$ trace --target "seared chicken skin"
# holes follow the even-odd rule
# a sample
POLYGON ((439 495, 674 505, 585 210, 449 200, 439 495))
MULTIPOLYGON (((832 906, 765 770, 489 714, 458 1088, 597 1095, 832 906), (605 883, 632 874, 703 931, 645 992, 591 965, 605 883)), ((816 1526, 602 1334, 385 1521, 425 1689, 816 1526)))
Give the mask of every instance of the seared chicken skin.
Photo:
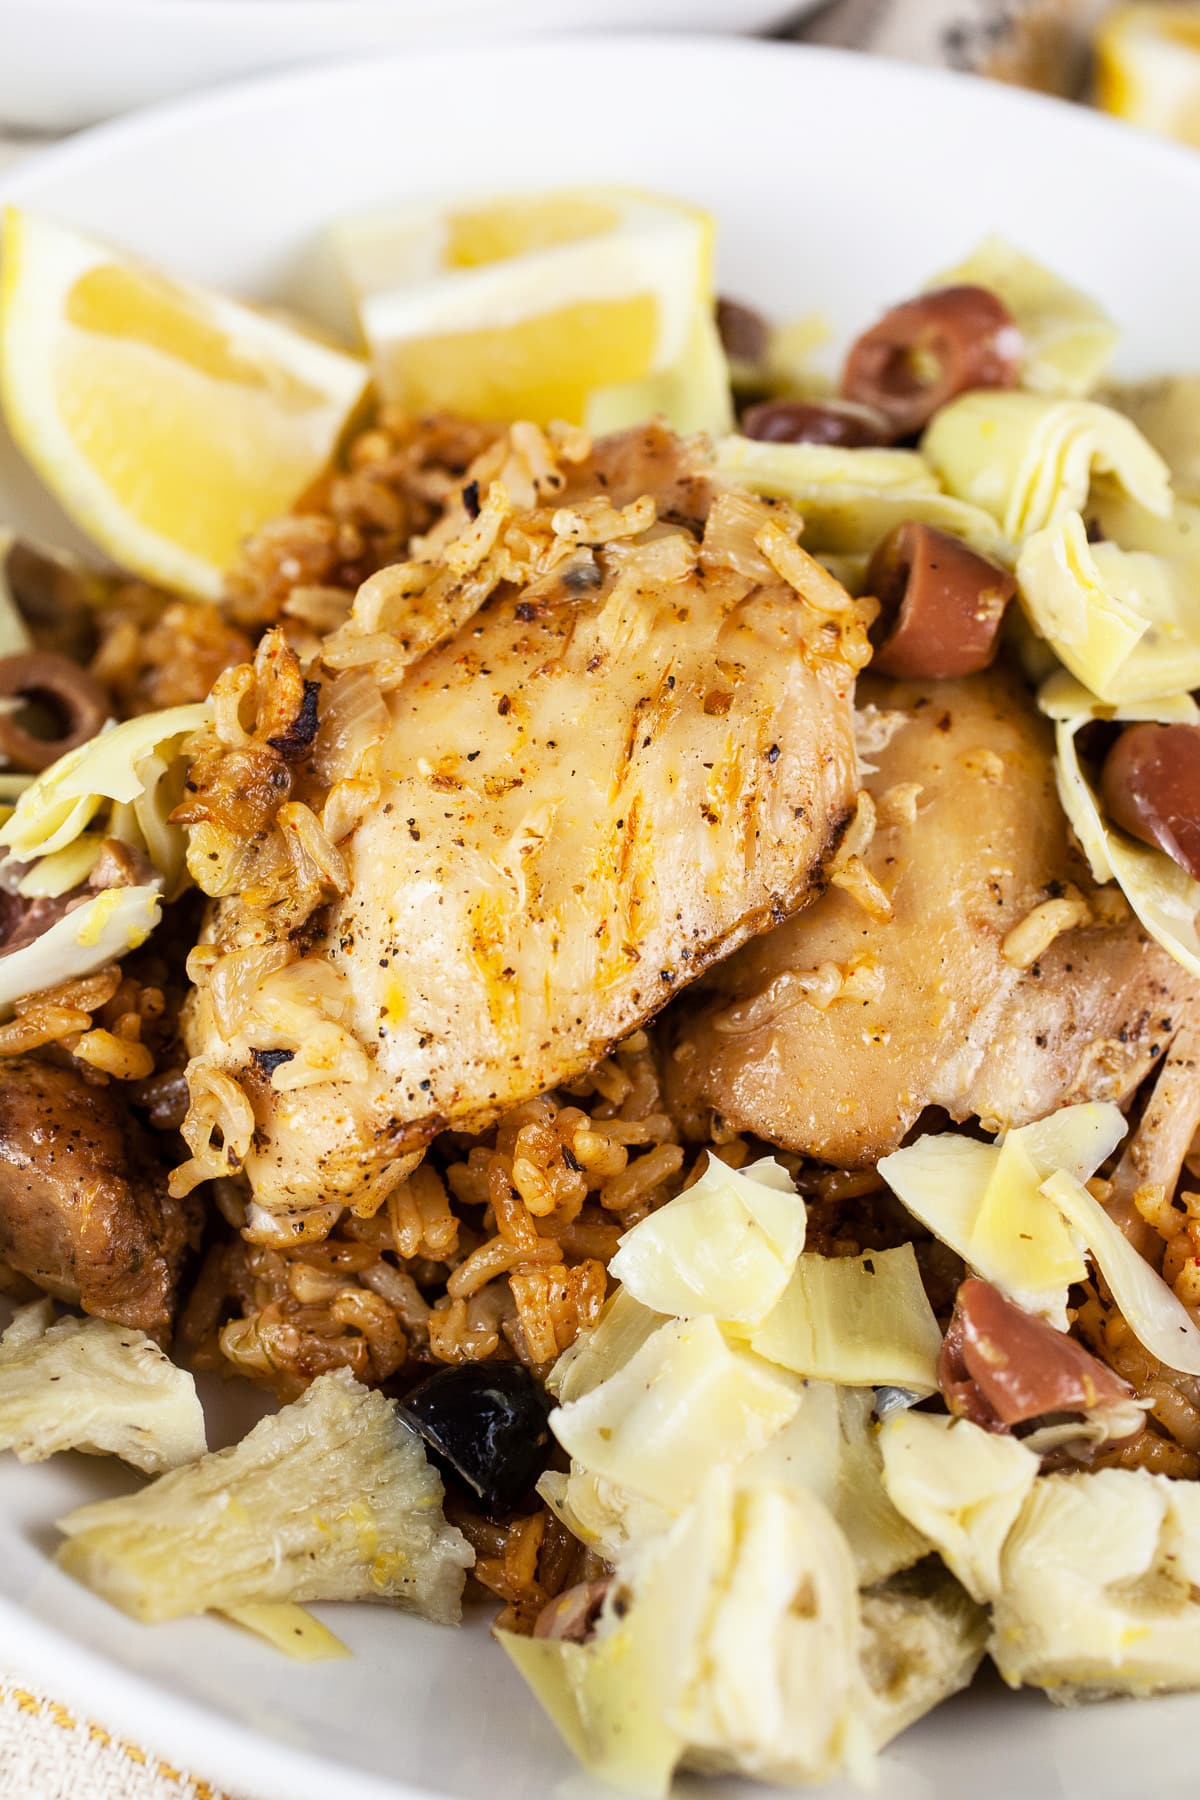
POLYGON ((811 909, 724 963, 670 1022, 669 1083, 672 1099, 699 1132, 715 1111, 735 1127, 836 1165, 862 1166, 897 1148, 926 1107, 943 1108, 957 1122, 976 1116, 991 1132, 1026 1123, 1085 1098, 1126 1102, 1168 1046, 1197 997, 1197 984, 1138 925, 1113 887, 1097 892, 1069 834, 1055 791, 1051 735, 1023 685, 999 670, 967 680, 890 683, 868 676, 859 685, 859 705, 879 708, 889 741, 870 756, 877 828, 862 858, 891 900, 891 918, 871 918, 852 895, 832 888, 811 909))
MULTIPOLYGON (((373 577, 420 587, 419 602, 384 634, 371 594, 309 669, 318 690, 311 756, 285 722, 257 728, 253 749, 216 746, 196 763, 182 816, 192 827, 191 870, 220 901, 207 932, 217 953, 190 1015, 193 1163, 177 1185, 242 1161, 253 1188, 250 1234, 275 1242, 318 1232, 372 1180, 399 1171, 443 1127, 479 1128, 512 1105, 577 1076, 717 958, 788 915, 811 894, 853 808, 856 777, 851 691, 866 650, 864 614, 796 545, 794 518, 749 496, 711 496, 700 461, 661 428, 604 445, 595 458, 523 478, 515 441, 491 485, 477 478, 439 545, 442 574, 373 577), (235 819, 237 792, 301 796, 337 850, 311 852, 328 876, 321 906, 299 924, 287 881, 272 885, 269 827, 254 865, 215 877, 227 772, 235 819), (371 798, 350 830, 318 779, 328 768, 349 672, 366 686, 354 704, 379 718, 371 798), (258 958, 267 975, 252 995, 239 966, 239 1007, 230 1007, 225 972, 237 956, 258 958), (219 1123, 221 1150, 205 1134, 219 1123)), ((267 690, 266 658, 285 687, 279 644, 260 652, 259 689, 267 690)), ((276 821, 316 841, 290 801, 276 821)))
POLYGON ((167 1194, 166 1167, 149 1136, 123 1103, 116 1085, 91 1086, 75 1071, 30 1056, 0 1060, 0 1258, 55 1298, 81 1306, 85 1312, 161 1336, 169 1330, 180 1266, 189 1241, 191 1210, 167 1194))

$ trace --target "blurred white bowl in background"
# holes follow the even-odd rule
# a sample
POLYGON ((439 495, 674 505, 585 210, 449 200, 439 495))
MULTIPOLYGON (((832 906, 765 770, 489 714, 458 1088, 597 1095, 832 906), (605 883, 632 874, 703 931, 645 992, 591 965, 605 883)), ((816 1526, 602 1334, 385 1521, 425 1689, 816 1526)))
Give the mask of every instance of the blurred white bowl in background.
POLYGON ((468 46, 530 34, 590 30, 651 30, 759 32, 810 11, 820 0, 0 0, 0 127, 61 133, 170 96, 269 69, 386 49, 390 52, 439 44, 468 46))

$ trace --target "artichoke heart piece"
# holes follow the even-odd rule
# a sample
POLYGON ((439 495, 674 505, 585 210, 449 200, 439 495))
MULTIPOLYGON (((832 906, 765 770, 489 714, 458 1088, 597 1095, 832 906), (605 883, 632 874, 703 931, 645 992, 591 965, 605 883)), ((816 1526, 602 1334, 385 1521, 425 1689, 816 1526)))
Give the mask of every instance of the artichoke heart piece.
POLYGON ((16 893, 25 898, 60 897, 87 882, 101 854, 105 840, 96 832, 86 832, 61 849, 32 863, 16 885, 16 893))
POLYGON ((1200 976, 1200 884, 1163 852, 1137 842, 1109 823, 1078 755, 1077 736, 1082 728, 1098 718, 1121 723, 1143 721, 1194 724, 1200 719, 1200 710, 1188 693, 1108 707, 1069 678, 1060 674, 1047 681, 1039 696, 1040 707, 1056 722, 1056 780, 1061 805, 1082 847, 1096 882, 1116 881, 1145 930, 1191 974, 1200 976))
POLYGON ((861 1631, 856 1567, 845 1538, 822 1503, 801 1490, 786 1493, 765 1486, 737 1489, 728 1499, 722 1561, 704 1583, 713 1597, 693 1675, 672 1709, 672 1717, 687 1742, 686 1765, 708 1771, 729 1771, 789 1783, 823 1780, 842 1773, 867 1775, 873 1758, 861 1718, 865 1682, 860 1665, 861 1631))
POLYGON ((1004 1546, 989 1651, 1008 1684, 1040 1686, 1059 1700, 1117 1692, 1138 1694, 1200 1687, 1200 1604, 1196 1599, 1200 1562, 1200 1493, 1193 1484, 1140 1470, 1104 1469, 1095 1472, 1046 1476, 1036 1482, 1004 1546))
POLYGON ((609 1271, 643 1305, 659 1313, 683 1316, 707 1314, 731 1323, 756 1324, 770 1312, 785 1290, 804 1244, 806 1208, 786 1170, 771 1157, 736 1171, 710 1155, 704 1173, 691 1187, 624 1234, 609 1271))
POLYGON ((612 1562, 629 1546, 656 1538, 671 1527, 675 1514, 667 1508, 597 1474, 573 1459, 568 1471, 547 1470, 537 1482, 537 1493, 570 1533, 598 1555, 612 1562))
POLYGON ((651 1797, 665 1794, 686 1744, 669 1716, 681 1683, 690 1667, 710 1603, 711 1570, 722 1558, 728 1534, 727 1512, 710 1504, 691 1508, 650 1546, 624 1557, 593 1643, 579 1645, 497 1633, 501 1643, 576 1757, 589 1772, 627 1792, 651 1797))
POLYGON ((852 557, 870 553, 894 526, 913 520, 959 536, 981 554, 1004 563, 1012 560, 1009 544, 989 511, 944 491, 936 475, 921 455, 911 451, 870 448, 852 449, 823 445, 768 443, 731 434, 716 444, 715 465, 718 476, 763 497, 792 501, 804 517, 804 545, 821 556, 852 557))
POLYGON ((106 889, 64 915, 30 943, 0 959, 0 1017, 10 1012, 15 1002, 48 987, 86 975, 145 943, 161 916, 162 897, 156 885, 106 889))
POLYGON ((869 1780, 875 1749, 969 1679, 983 1651, 983 1618, 949 1577, 922 1571, 860 1597, 852 1548, 826 1505, 810 1490, 718 1469, 667 1533, 620 1555, 595 1637, 584 1646, 501 1636, 507 1651, 587 1770, 635 1794, 662 1795, 676 1765, 801 1786, 842 1776, 869 1780))
POLYGON ((351 1654, 347 1646, 318 1619, 304 1608, 290 1602, 247 1603, 223 1609, 223 1616, 259 1637, 293 1661, 306 1663, 344 1658, 351 1654))
POLYGON ((1090 544, 1082 516, 1070 511, 1025 542, 1016 567, 1021 602, 1035 630, 1047 640, 1062 663, 1099 699, 1115 704, 1183 692, 1200 684, 1200 611, 1193 564, 1142 550, 1126 550, 1113 543, 1090 544))
POLYGON ((1177 1296, 1083 1184, 1067 1171, 1058 1171, 1043 1183, 1042 1192, 1060 1211, 1066 1222, 1084 1243, 1108 1286, 1124 1321, 1142 1346, 1168 1367, 1200 1378, 1200 1329, 1177 1296))
POLYGON ((935 1548, 955 1577, 976 1600, 986 1603, 999 1588, 1002 1547, 1039 1473, 1039 1458, 1014 1437, 986 1432, 968 1420, 908 1411, 888 1418, 879 1430, 884 1486, 895 1507, 935 1548))
POLYGON ((1200 1607, 1195 1598, 1200 1562, 1200 1494, 1192 1483, 1132 1470, 1113 1469, 1038 1477, 1038 1456, 1014 1439, 989 1434, 966 1421, 911 1414, 887 1422, 881 1431, 886 1483, 897 1505, 926 1531, 942 1558, 977 1599, 993 1607, 989 1652, 1008 1684, 1045 1687, 1055 1699, 1110 1692, 1143 1693, 1200 1686, 1200 1607))
POLYGON ((942 1336, 923 1288, 911 1243, 857 1257, 826 1257, 807 1253, 798 1260, 794 1275, 774 1310, 751 1334, 750 1344, 755 1353, 802 1376, 854 1386, 896 1385, 931 1394, 937 1387, 936 1363, 942 1336))
POLYGON ((677 1514, 691 1501, 715 1463, 736 1463, 760 1448, 798 1411, 803 1389, 792 1378, 725 1340, 715 1320, 708 1317, 664 1322, 620 1370, 584 1396, 557 1408, 550 1416, 551 1429, 565 1449, 584 1468, 677 1514))
POLYGON ((1084 396, 1093 389, 1104 374, 1119 340, 1119 330, 1094 301, 998 235, 987 237, 964 261, 930 280, 930 289, 966 283, 987 288, 1007 305, 1021 333, 1024 346, 1020 385, 1039 393, 1084 396))
POLYGON ((880 1748, 947 1698, 969 1685, 986 1651, 987 1617, 961 1586, 931 1558, 924 1565, 862 1595, 863 1644, 861 1658, 867 1686, 865 1724, 872 1741, 880 1748))
POLYGON ((0 1448, 11 1449, 22 1462, 40 1461, 66 1449, 116 1457, 153 1476, 196 1460, 206 1449, 204 1417, 191 1374, 177 1367, 144 1332, 96 1318, 63 1317, 55 1323, 52 1303, 43 1300, 20 1310, 0 1341, 0 1448))
POLYGON ((623 1367, 664 1322, 663 1316, 641 1304, 626 1288, 619 1288, 606 1303, 594 1327, 580 1332, 572 1345, 558 1358, 546 1382, 547 1390, 563 1404, 581 1398, 623 1367))
POLYGON ((993 515, 1008 539, 1017 544, 1069 512, 1082 512, 1096 478, 1117 487, 1153 514, 1166 517, 1172 507, 1167 465, 1125 416, 1092 401, 1058 399, 1014 390, 979 390, 967 393, 940 410, 922 438, 921 451, 950 494, 993 515))
POLYGON ((929 1553, 929 1539, 896 1509, 884 1487, 879 1432, 873 1418, 874 1395, 870 1389, 854 1389, 812 1380, 806 1384, 799 1412, 764 1448, 736 1470, 738 1485, 774 1484, 789 1491, 801 1490, 816 1495, 827 1507, 846 1536, 857 1567, 860 1586, 872 1586, 913 1565, 929 1553))
POLYGON ((1112 404, 1128 416, 1167 462, 1176 491, 1187 499, 1200 498, 1200 375, 1186 374, 1170 376, 1131 386, 1117 387, 1109 397, 1112 404))
POLYGON ((1127 1126, 1118 1108, 1100 1102, 1061 1109, 1049 1118, 1008 1133, 1002 1145, 983 1143, 951 1132, 927 1136, 881 1160, 879 1171, 906 1208, 973 1268, 1019 1304, 1065 1330, 1067 1287, 1086 1273, 1078 1241, 1041 1188, 1049 1174, 1064 1170, 1082 1179, 1092 1175, 1123 1137, 1127 1126))
MULTIPOLYGON (((1049 1212, 1038 1186, 1044 1174, 1027 1151, 1020 1132, 1011 1132, 1000 1146, 973 1221, 970 1239, 973 1265, 987 1268, 989 1281, 1014 1297, 1024 1293, 1032 1303, 1029 1310, 1046 1313, 1061 1330, 1066 1324, 1065 1309, 1052 1299, 1086 1276, 1086 1269, 1077 1244, 1066 1226, 1049 1212), (1036 1263, 1036 1287, 1028 1287, 1036 1263)), ((1123 1119, 1119 1136, 1124 1134, 1123 1119)))
POLYGON ((181 746, 211 715, 207 701, 141 715, 102 730, 95 738, 60 757, 23 791, 11 816, 0 826, 0 844, 22 863, 49 857, 73 844, 107 805, 114 809, 109 830, 145 849, 171 896, 183 875, 184 839, 182 831, 169 823, 169 814, 178 799, 185 766, 181 746))
POLYGON ((363 1599, 392 1603, 445 1624, 458 1622, 465 1574, 474 1557, 463 1536, 443 1519, 441 1480, 427 1462, 420 1440, 398 1418, 394 1404, 341 1370, 320 1376, 300 1399, 259 1423, 240 1443, 161 1478, 138 1494, 79 1508, 58 1523, 67 1538, 56 1558, 64 1569, 143 1623, 263 1602, 363 1599))
MULTIPOLYGON (((874 1584, 910 1566, 928 1552, 928 1541, 895 1508, 884 1489, 878 1435, 872 1416, 874 1394, 868 1389, 839 1388, 828 1382, 808 1381, 799 1389, 797 1411, 758 1448, 745 1455, 744 1445, 710 1445, 706 1456, 694 1458, 696 1470, 712 1471, 732 1447, 737 1486, 774 1485, 785 1491, 814 1494, 828 1508, 848 1540, 862 1585, 874 1584)), ((680 1507, 669 1508, 589 1469, 575 1459, 567 1473, 546 1472, 537 1491, 568 1528, 598 1554, 616 1561, 630 1545, 645 1543, 667 1530, 680 1507)))

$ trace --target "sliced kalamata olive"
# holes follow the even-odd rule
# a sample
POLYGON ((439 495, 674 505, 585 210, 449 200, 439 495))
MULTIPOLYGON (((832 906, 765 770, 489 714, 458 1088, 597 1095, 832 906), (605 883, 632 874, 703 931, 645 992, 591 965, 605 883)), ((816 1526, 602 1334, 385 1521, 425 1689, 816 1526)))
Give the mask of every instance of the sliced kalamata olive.
POLYGON ((939 408, 961 393, 972 389, 1014 386, 1024 345, 1010 310, 992 291, 971 284, 936 289, 892 308, 851 346, 844 368, 841 387, 844 397, 876 408, 887 416, 897 437, 919 432, 939 408))
POLYGON ((1112 822, 1142 842, 1162 850, 1195 879, 1200 880, 1200 725, 1139 723, 1124 729, 1104 760, 1100 781, 1102 801, 1112 822))
POLYGON ((822 402, 791 400, 763 401, 750 407, 741 416, 740 429, 743 435, 762 441, 780 443, 804 443, 854 448, 886 446, 892 442, 893 434, 886 418, 877 410, 847 401, 822 402))
POLYGON ((735 300, 720 296, 716 303, 716 323, 723 348, 730 359, 737 362, 756 364, 766 359, 770 338, 770 327, 764 316, 755 309, 735 300))
POLYGON ((976 673, 990 665, 996 655, 1000 622, 1016 588, 1012 576, 953 537, 921 522, 907 522, 893 529, 876 549, 867 572, 865 590, 880 601, 881 612, 870 634, 875 647, 873 669, 891 677, 947 679, 976 673))
POLYGON ((547 1422, 550 1405, 538 1384, 523 1366, 517 1363, 464 1364, 439 1369, 410 1391, 399 1404, 401 1414, 422 1437, 437 1465, 464 1484, 492 1514, 513 1510, 527 1494, 545 1467, 550 1438, 547 1422))
POLYGON ((938 1372, 940 1389, 951 1411, 991 1430, 1006 1430, 1049 1413, 1089 1411, 1130 1400, 1134 1390, 1076 1340, 1016 1305, 989 1282, 969 1277, 958 1289, 953 1317, 943 1343, 938 1372))
POLYGON ((29 651, 0 657, 0 699, 22 699, 42 714, 47 728, 40 736, 22 722, 22 711, 0 711, 0 758, 20 772, 38 773, 69 751, 94 737, 111 713, 105 692, 87 671, 66 657, 43 651, 29 651))
POLYGON ((610 1585, 608 1579, 579 1583, 566 1590, 545 1606, 537 1617, 533 1632, 535 1638, 584 1644, 593 1633, 610 1585))

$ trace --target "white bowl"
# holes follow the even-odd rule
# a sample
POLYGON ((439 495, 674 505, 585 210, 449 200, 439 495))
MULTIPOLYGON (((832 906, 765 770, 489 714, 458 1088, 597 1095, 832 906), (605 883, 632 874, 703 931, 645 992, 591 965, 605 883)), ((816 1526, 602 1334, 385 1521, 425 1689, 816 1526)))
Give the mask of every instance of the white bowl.
POLYGON ((465 47, 522 35, 590 31, 760 32, 810 11, 819 0, 0 0, 0 124, 50 132, 63 132, 180 94, 268 70, 376 51, 397 52, 444 44, 465 47))
MULTIPOLYGON (((1196 364, 1200 246, 1191 225, 1200 204, 1200 158, 1060 105, 985 84, 837 54, 738 43, 641 39, 551 45, 306 72, 191 101, 100 130, 11 177, 3 194, 120 241, 180 271, 245 293, 280 298, 335 320, 341 305, 323 250, 324 227, 342 213, 433 188, 460 191, 615 178, 675 192, 713 207, 721 220, 722 280, 728 290, 788 316, 821 308, 846 336, 992 228, 1010 235, 1106 302, 1126 329, 1125 367, 1134 371, 1196 364)), ((126 1473, 93 1460, 64 1458, 30 1469, 0 1458, 0 1655, 91 1713, 239 1793, 303 1800, 380 1800, 396 1793, 467 1800, 585 1800, 599 1791, 577 1774, 503 1656, 487 1640, 485 1620, 452 1634, 378 1608, 324 1609, 357 1654, 354 1661, 298 1669, 234 1630, 209 1619, 141 1629, 59 1574, 49 1562, 54 1518, 73 1503, 132 1483, 126 1473)), ((1194 1796, 1200 1698, 1057 1712, 1038 1694, 1009 1695, 992 1682, 948 1706, 904 1738, 886 1758, 881 1800, 1119 1799, 1148 1790, 1158 1800, 1194 1796)), ((54 526, 10 448, 0 452, 0 520, 54 526)), ((254 1399, 231 1385, 218 1399, 217 1434, 236 1433, 254 1399)), ((702 1790, 715 1800, 743 1789, 718 1782, 702 1790)))

